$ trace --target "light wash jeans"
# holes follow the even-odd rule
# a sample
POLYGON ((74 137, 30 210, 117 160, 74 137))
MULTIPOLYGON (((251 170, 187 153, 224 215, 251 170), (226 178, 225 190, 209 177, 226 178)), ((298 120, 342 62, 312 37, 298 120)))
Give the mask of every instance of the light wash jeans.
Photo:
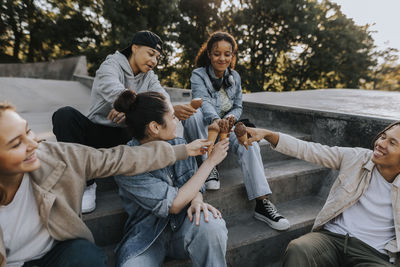
POLYGON ((121 267, 134 267, 138 266, 145 267, 162 266, 164 260, 166 256, 177 259, 185 259, 190 258, 194 267, 215 267, 226 266, 226 259, 225 259, 227 239, 227 229, 224 220, 219 218, 215 219, 210 211, 209 214, 209 222, 205 223, 203 213, 201 213, 200 226, 195 226, 194 219, 191 223, 187 217, 178 231, 172 232, 171 227, 168 225, 152 245, 141 254, 135 257, 128 259, 121 267))
MULTIPOLYGON (((254 142, 247 151, 244 146, 240 145, 234 133, 231 133, 229 139, 229 149, 237 155, 239 164, 244 177, 244 182, 249 200, 251 200, 261 196, 268 195, 272 193, 264 173, 264 168, 258 143, 254 142)), ((184 136, 188 143, 196 139, 208 139, 208 124, 204 121, 201 109, 198 109, 196 113, 184 122, 184 136)), ((204 154, 202 157, 203 161, 208 157, 204 154)))

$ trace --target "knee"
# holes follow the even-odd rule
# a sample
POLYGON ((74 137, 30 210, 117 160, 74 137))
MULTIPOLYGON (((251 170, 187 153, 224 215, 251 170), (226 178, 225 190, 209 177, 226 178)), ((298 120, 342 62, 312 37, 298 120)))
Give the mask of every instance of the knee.
MULTIPOLYGON (((309 249, 308 243, 304 238, 300 237, 291 241, 288 245, 284 254, 284 263, 300 262, 305 259, 307 258, 307 252, 309 249)), ((284 264, 284 266, 290 266, 290 264, 284 264)))
POLYGON ((203 114, 202 113, 200 109, 198 109, 196 113, 195 113, 186 120, 184 122, 184 127, 187 128, 191 129, 194 127, 199 126, 203 126, 204 124, 203 114))
POLYGON ((77 111, 73 108, 69 106, 65 106, 67 107, 63 107, 54 112, 52 116, 52 120, 53 126, 59 125, 57 124, 61 122, 64 124, 69 121, 70 121, 76 112, 77 111))
POLYGON ((249 149, 247 150, 251 153, 260 153, 260 147, 258 142, 254 142, 250 145, 252 146, 248 146, 249 149))
POLYGON ((82 239, 72 240, 70 241, 73 242, 67 252, 66 252, 69 266, 80 267, 84 267, 91 266, 95 267, 100 266, 106 266, 106 257, 103 251, 98 247, 94 244, 86 240, 82 239))
POLYGON ((199 226, 195 226, 197 227, 197 236, 201 238, 206 240, 211 243, 226 243, 227 241, 227 230, 225 222, 222 218, 214 218, 212 214, 210 212, 209 215, 209 222, 205 222, 203 218, 201 218, 201 222, 199 226))
POLYGON ((304 244, 303 243, 305 242, 302 242, 301 238, 299 238, 292 240, 288 245, 286 251, 288 253, 296 253, 302 250, 304 244))

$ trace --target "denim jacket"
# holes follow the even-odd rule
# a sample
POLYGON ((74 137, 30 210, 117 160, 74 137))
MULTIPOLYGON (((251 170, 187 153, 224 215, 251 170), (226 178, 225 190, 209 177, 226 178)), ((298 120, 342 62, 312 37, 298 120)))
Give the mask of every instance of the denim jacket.
MULTIPOLYGON (((287 135, 279 133, 279 141, 275 149, 279 152, 333 169, 339 170, 339 175, 332 186, 324 206, 317 216, 313 226, 313 231, 319 230, 328 222, 339 215, 346 209, 357 203, 357 202, 367 189, 370 183, 372 171, 375 166, 372 160, 373 151, 363 148, 331 147, 315 143, 302 141, 287 135)), ((391 258, 392 263, 397 258, 400 250, 400 173, 392 183, 392 189, 391 193, 396 239, 392 240, 386 244, 385 248, 391 258)), ((396 260, 396 266, 400 266, 400 262, 396 260)))
MULTIPOLYGON (((205 120, 207 124, 211 124, 213 120, 221 118, 217 115, 221 112, 221 102, 220 93, 213 88, 211 81, 206 71, 206 67, 202 67, 194 70, 190 79, 192 92, 192 98, 202 98, 203 100, 202 110, 205 120)), ((230 111, 228 111, 225 117, 229 115, 234 115, 236 120, 240 120, 239 119, 242 113, 242 96, 241 79, 239 74, 234 70, 232 70, 232 75, 234 79, 234 84, 227 88, 225 88, 227 94, 229 98, 234 103, 230 111)), ((209 67, 209 72, 212 77, 215 78, 215 74, 211 65, 209 67)), ((225 76, 229 70, 226 70, 225 76)))
MULTIPOLYGON (((178 189, 182 186, 194 175, 197 170, 197 164, 194 157, 190 157, 186 160, 177 161, 175 164, 165 168, 129 177, 125 176, 116 176, 115 179, 119 187, 119 193, 123 203, 124 208, 128 214, 128 218, 124 228, 124 235, 120 243, 116 248, 117 258, 117 266, 123 265, 129 258, 134 257, 142 253, 149 248, 167 226, 171 227, 171 231, 177 231, 181 226, 186 216, 187 207, 182 210, 179 214, 169 214, 169 210, 178 193, 178 189)), ((176 138, 167 142, 171 144, 181 144, 186 143, 184 139, 180 138, 176 138)), ((130 146, 140 146, 139 140, 134 139, 127 144, 130 146)), ((204 192, 204 185, 201 191, 204 192)))

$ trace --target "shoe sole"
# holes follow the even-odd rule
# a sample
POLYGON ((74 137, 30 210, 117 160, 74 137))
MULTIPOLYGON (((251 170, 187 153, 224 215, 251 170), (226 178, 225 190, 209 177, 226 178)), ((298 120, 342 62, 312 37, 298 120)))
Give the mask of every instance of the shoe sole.
POLYGON ((87 209, 83 210, 85 209, 82 209, 82 214, 85 214, 93 212, 96 208, 96 204, 94 207, 87 209))
POLYGON ((270 220, 264 216, 256 212, 254 212, 254 218, 263 222, 264 222, 273 229, 277 230, 282 231, 286 230, 290 228, 290 224, 289 226, 278 226, 276 222, 270 220))
POLYGON ((206 191, 207 190, 215 191, 220 189, 220 187, 206 187, 206 191))
POLYGON ((207 183, 205 184, 206 190, 219 190, 220 188, 220 184, 218 183, 219 184, 211 183, 207 183))

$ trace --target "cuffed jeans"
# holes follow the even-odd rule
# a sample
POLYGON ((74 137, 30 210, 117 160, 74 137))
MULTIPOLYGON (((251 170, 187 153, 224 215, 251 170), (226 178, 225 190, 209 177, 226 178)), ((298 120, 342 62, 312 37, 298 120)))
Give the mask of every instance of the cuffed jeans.
MULTIPOLYGON (((229 149, 235 153, 238 157, 238 161, 244 178, 244 182, 249 200, 251 200, 261 196, 267 195, 272 193, 264 173, 264 168, 258 143, 254 142, 247 151, 244 146, 240 145, 234 133, 231 133, 229 139, 229 149)), ((190 142, 197 139, 208 139, 208 125, 205 121, 201 109, 198 109, 197 112, 184 122, 184 136, 187 141, 190 142)), ((205 160, 207 156, 203 155, 202 159, 205 160)))
POLYGON ((45 255, 39 259, 27 262, 22 267, 32 267, 36 266, 45 267, 106 267, 106 257, 103 251, 98 247, 94 244, 84 239, 71 239, 73 240, 60 241, 45 255))
MULTIPOLYGON (((59 109, 52 115, 53 131, 56 137, 57 141, 62 142, 76 143, 96 148, 108 148, 127 143, 132 138, 127 129, 125 128, 111 127, 94 123, 74 108, 68 106, 59 109)), ((89 185, 95 182, 92 180, 87 183, 89 185)))
POLYGON ((291 241, 286 250, 283 261, 283 267, 318 267, 322 266, 327 267, 352 267, 395 266, 388 262, 390 258, 386 255, 381 253, 367 244, 356 238, 342 235, 323 230, 319 232, 312 232, 291 241))
POLYGON ((209 213, 209 223, 205 222, 203 213, 201 213, 200 226, 195 226, 194 219, 191 223, 187 217, 179 230, 175 232, 172 231, 170 226, 168 225, 153 244, 141 254, 135 257, 128 259, 121 267, 134 267, 138 266, 149 267, 162 266, 164 260, 166 256, 177 259, 185 259, 190 258, 194 267, 215 267, 226 266, 226 262, 225 258, 227 241, 227 231, 225 221, 219 218, 215 219, 210 211, 209 213))

